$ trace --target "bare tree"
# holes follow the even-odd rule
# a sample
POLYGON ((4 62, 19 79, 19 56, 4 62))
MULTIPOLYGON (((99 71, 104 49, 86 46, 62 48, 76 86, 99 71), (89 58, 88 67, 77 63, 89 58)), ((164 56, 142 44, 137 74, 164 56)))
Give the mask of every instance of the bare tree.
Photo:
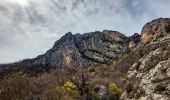
POLYGON ((79 96, 85 99, 88 99, 89 97, 88 88, 87 90, 86 86, 88 79, 88 75, 85 69, 78 67, 66 67, 64 68, 59 70, 55 72, 55 74, 57 77, 59 85, 61 85, 66 88, 70 88, 70 89, 79 91, 79 96), (67 82, 69 82, 73 83, 76 87, 74 88, 67 86, 63 85, 67 82))

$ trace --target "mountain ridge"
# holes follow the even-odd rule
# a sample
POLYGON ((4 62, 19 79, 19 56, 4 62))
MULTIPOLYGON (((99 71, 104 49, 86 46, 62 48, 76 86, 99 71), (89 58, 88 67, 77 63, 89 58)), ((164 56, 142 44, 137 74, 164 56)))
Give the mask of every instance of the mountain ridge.
MULTIPOLYGON (((58 41, 55 43, 53 48, 51 49, 55 48, 58 49, 56 48, 60 48, 60 46, 61 46, 65 45, 63 46, 73 45, 74 48, 75 46, 75 51, 77 51, 77 54, 79 52, 83 59, 89 59, 91 58, 83 53, 87 51, 92 51, 93 53, 93 51, 99 54, 100 53, 102 53, 102 51, 100 47, 99 46, 97 47, 94 46, 99 44, 97 44, 97 41, 101 42, 100 41, 106 42, 104 41, 108 42, 106 41, 110 42, 114 42, 110 39, 110 40, 108 39, 112 36, 110 35, 107 37, 106 37, 107 33, 105 34, 103 34, 104 32, 103 33, 98 31, 94 32, 88 33, 86 33, 82 35, 78 34, 74 35, 70 32, 68 33, 64 36, 58 41), (98 51, 94 49, 99 49, 98 51), (104 37, 105 37, 105 38, 101 38, 104 37), (71 41, 71 45, 70 43, 71 41)), ((100 60, 97 61, 102 63, 102 61, 98 61, 100 60)), ((104 56, 108 57, 107 55, 104 56)), ((95 61, 94 58, 93 60, 95 61)), ((113 30, 112 32, 114 32, 113 30)), ((103 47, 102 45, 101 47, 103 47)), ((63 48, 62 46, 61 48, 63 48)), ((55 49, 54 50, 55 52, 55 49)))
MULTIPOLYGON (((7 66, 9 67, 5 69, 10 69, 10 65, 14 65, 16 69, 20 69, 19 67, 17 68, 17 66, 24 65, 29 67, 29 66, 46 66, 48 69, 69 66, 78 66, 87 67, 92 65, 103 64, 107 64, 112 63, 112 59, 116 59, 125 53, 129 52, 129 42, 134 40, 130 40, 129 37, 128 37, 121 33, 116 31, 107 30, 101 31, 103 32, 98 31, 81 34, 73 34, 70 32, 66 33, 65 35, 55 42, 52 48, 48 50, 45 54, 40 55, 32 59, 26 59, 22 61, 15 63, 2 65, 1 70, 7 66)), ((139 37, 141 36, 137 33, 135 37, 139 37)), ((30 67, 29 69, 33 68, 31 67, 30 67)), ((25 69, 27 69, 27 68, 26 66, 25 69)))

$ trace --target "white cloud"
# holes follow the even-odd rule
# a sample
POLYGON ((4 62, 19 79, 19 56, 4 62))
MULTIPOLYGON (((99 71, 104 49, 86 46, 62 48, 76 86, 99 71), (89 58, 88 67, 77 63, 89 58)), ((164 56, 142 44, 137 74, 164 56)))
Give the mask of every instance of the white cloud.
POLYGON ((7 2, 20 4, 21 5, 23 6, 24 4, 24 6, 29 4, 29 1, 34 1, 32 0, 8 0, 7 2))

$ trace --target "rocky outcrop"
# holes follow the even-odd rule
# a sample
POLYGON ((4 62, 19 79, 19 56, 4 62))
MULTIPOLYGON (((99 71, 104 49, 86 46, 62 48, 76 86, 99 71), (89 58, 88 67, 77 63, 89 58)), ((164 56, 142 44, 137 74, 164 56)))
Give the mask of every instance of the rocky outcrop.
POLYGON ((137 33, 133 34, 133 35, 129 37, 129 43, 128 47, 131 49, 133 49, 140 44, 140 41, 141 35, 140 35, 137 33))
POLYGON ((108 100, 109 99, 108 92, 107 88, 104 86, 100 86, 98 87, 99 89, 97 92, 97 96, 99 100, 108 100))
POLYGON ((141 39, 144 45, 141 45, 140 48, 143 52, 144 56, 130 68, 127 75, 129 79, 127 82, 127 88, 124 93, 123 93, 121 98, 124 100, 132 99, 133 100, 169 100, 170 96, 170 47, 170 31, 167 31, 169 26, 170 19, 165 19, 162 18, 155 20, 145 25, 142 31, 142 35, 141 39))
POLYGON ((146 24, 145 25, 143 28, 141 33, 142 37, 142 43, 147 44, 153 41, 155 41, 160 38, 165 36, 170 33, 170 18, 160 18, 155 20, 154 20, 146 24))
POLYGON ((98 32, 86 33, 82 35, 80 34, 76 34, 74 35, 70 32, 68 33, 59 40, 54 44, 53 48, 48 51, 43 55, 39 57, 35 58, 34 64, 35 63, 47 64, 50 66, 54 67, 73 66, 77 65, 80 66, 86 66, 98 64, 102 64, 109 63, 114 59, 115 59, 123 54, 127 52, 128 48, 127 43, 128 38, 119 32, 106 30, 102 32, 98 32))

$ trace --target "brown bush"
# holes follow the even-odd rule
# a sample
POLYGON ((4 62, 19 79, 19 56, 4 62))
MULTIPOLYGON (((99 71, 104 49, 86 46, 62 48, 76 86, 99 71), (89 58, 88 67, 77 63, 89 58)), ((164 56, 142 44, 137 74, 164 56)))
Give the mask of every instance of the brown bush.
POLYGON ((137 63, 140 58, 144 56, 143 54, 143 50, 141 46, 140 48, 136 49, 136 50, 122 56, 119 60, 115 65, 116 70, 117 70, 123 73, 127 73, 127 72, 131 66, 135 63, 137 63))
POLYGON ((124 88, 125 84, 124 83, 124 79, 126 79, 125 74, 118 71, 112 66, 114 65, 101 65, 95 68, 95 72, 91 73, 86 68, 74 67, 60 69, 54 70, 49 73, 45 72, 39 75, 35 76, 28 76, 28 75, 21 72, 19 72, 12 74, 0 81, 0 100, 28 100, 68 100, 66 99, 71 100, 79 99, 83 100, 92 98, 96 95, 93 89, 91 89, 92 84, 96 86, 101 85, 103 85, 107 87, 110 83, 116 83, 119 87, 124 88), (67 92, 63 89, 64 85, 67 82, 71 82, 76 86, 75 90, 79 91, 78 94, 74 94, 67 92))

